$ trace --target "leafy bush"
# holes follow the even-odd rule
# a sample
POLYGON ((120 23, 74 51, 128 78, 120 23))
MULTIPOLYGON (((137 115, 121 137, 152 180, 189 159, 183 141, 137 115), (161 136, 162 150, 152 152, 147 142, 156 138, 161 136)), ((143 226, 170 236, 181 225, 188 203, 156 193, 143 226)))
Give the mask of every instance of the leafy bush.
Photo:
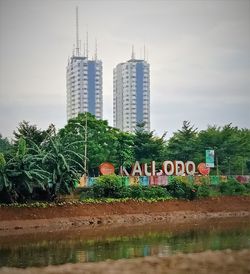
POLYGON ((247 183, 244 185, 246 189, 246 193, 249 194, 250 194, 250 183, 247 183))
POLYGON ((163 198, 170 197, 170 195, 168 191, 164 188, 160 186, 154 186, 152 187, 143 187, 143 198, 149 199, 156 198, 163 198))
POLYGON ((80 195, 80 200, 84 200, 90 198, 94 198, 94 192, 92 187, 87 187, 89 188, 82 188, 80 195))
POLYGON ((122 177, 114 175, 105 175, 97 178, 93 186, 93 192, 89 189, 81 193, 81 199, 92 198, 121 198, 144 199, 167 198, 171 196, 168 191, 164 188, 159 186, 149 187, 145 187, 140 185, 132 186, 126 186, 123 181, 122 177))
POLYGON ((210 187, 208 184, 203 184, 199 186, 198 187, 197 192, 197 196, 198 198, 202 198, 211 196, 211 192, 210 187))
POLYGON ((124 185, 120 176, 114 175, 104 175, 97 178, 93 186, 93 192, 94 198, 120 198, 127 197, 128 195, 128 188, 124 185))
POLYGON ((247 189, 246 188, 245 186, 239 183, 239 182, 232 178, 231 178, 226 182, 221 182, 218 187, 219 187, 220 192, 225 195, 241 195, 245 193, 247 189))
POLYGON ((170 195, 168 191, 164 188, 160 186, 155 186, 151 187, 138 185, 139 186, 133 186, 129 187, 128 198, 141 199, 150 199, 161 198, 165 198, 170 197, 170 195))
POLYGON ((197 186, 196 186, 189 182, 183 182, 183 179, 175 176, 166 188, 170 195, 175 198, 179 198, 191 200, 195 199, 197 195, 197 186))
POLYGON ((134 185, 136 186, 132 186, 128 187, 129 191, 129 193, 128 193, 130 198, 136 198, 134 199, 144 198, 144 194, 143 187, 139 185, 134 185))

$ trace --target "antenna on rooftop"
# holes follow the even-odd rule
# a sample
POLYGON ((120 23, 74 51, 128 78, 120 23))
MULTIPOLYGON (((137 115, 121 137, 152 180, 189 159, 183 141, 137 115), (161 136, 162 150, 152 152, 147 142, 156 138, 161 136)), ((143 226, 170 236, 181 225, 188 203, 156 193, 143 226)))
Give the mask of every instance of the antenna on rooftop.
POLYGON ((79 56, 79 34, 78 19, 78 5, 76 8, 76 56, 79 56))
POLYGON ((97 60, 97 39, 95 39, 95 60, 97 60))
POLYGON ((133 44, 132 46, 132 52, 131 59, 135 59, 134 46, 133 44))
POLYGON ((88 32, 87 30, 86 37, 86 56, 88 59, 88 32))
POLYGON ((86 57, 86 43, 84 41, 83 46, 83 56, 86 57))
POLYGON ((145 43, 144 46, 144 53, 143 58, 145 62, 146 59, 146 52, 145 43))

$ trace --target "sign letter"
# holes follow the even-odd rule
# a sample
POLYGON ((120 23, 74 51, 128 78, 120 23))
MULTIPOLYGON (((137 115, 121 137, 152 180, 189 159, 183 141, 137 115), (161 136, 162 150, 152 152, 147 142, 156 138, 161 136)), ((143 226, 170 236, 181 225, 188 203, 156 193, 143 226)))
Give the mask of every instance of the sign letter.
POLYGON ((184 174, 185 170, 184 163, 181 161, 176 161, 174 162, 175 166, 175 175, 178 176, 182 176, 184 174))
POLYGON ((138 161, 137 160, 132 168, 131 175, 132 176, 136 176, 137 173, 137 176, 142 176, 142 171, 140 165, 138 161))
POLYGON ((191 161, 187 161, 185 164, 185 170, 187 175, 194 175, 195 173, 195 168, 196 170, 195 163, 191 161))
POLYGON ((172 161, 164 161, 162 167, 163 173, 164 173, 169 176, 172 175, 173 175, 174 171, 174 165, 172 161))

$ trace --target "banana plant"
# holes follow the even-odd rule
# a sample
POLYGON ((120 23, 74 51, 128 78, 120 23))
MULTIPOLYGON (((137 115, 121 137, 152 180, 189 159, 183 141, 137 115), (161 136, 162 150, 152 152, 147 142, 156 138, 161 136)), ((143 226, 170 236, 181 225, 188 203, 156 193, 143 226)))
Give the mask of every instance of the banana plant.
POLYGON ((19 201, 25 201, 30 198, 32 198, 32 194, 35 187, 44 190, 45 190, 48 183, 50 177, 50 173, 44 169, 41 165, 43 155, 41 150, 34 154, 29 153, 29 149, 27 149, 26 142, 24 138, 20 138, 18 144, 18 148, 15 156, 14 156, 3 166, 6 177, 5 178, 5 182, 9 182, 9 189, 5 188, 15 194, 15 198, 19 201))
POLYGON ((6 161, 3 154, 1 152, 0 154, 0 202, 2 201, 6 202, 10 202, 12 201, 11 194, 13 194, 12 185, 12 183, 8 176, 8 172, 6 166, 6 161))
POLYGON ((44 156, 42 160, 42 164, 46 166, 48 171, 51 175, 49 181, 49 186, 52 194, 55 199, 59 194, 69 194, 74 188, 74 181, 79 179, 83 169, 82 160, 83 162, 83 154, 76 151, 76 145, 79 141, 71 142, 64 138, 57 136, 50 139, 49 148, 44 156))

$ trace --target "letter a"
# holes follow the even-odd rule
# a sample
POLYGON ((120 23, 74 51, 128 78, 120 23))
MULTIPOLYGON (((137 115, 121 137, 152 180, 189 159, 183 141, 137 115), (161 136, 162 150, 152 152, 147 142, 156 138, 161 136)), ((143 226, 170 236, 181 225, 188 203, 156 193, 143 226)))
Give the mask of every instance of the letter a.
POLYGON ((140 165, 138 161, 137 160, 132 168, 131 175, 132 176, 136 176, 137 173, 139 174, 137 176, 142 176, 142 171, 140 165))

